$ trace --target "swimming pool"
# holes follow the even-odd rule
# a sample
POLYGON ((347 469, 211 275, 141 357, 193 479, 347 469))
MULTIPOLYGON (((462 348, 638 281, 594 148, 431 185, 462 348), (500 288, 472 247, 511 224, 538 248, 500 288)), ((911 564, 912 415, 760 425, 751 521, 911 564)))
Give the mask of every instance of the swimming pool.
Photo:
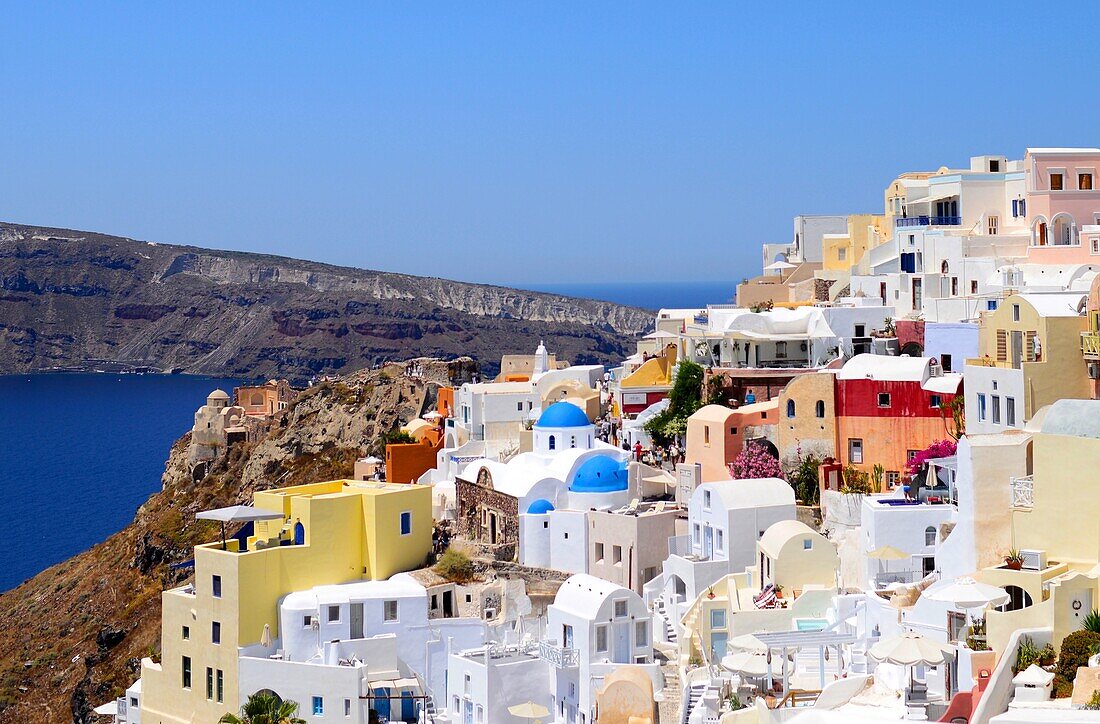
POLYGON ((828 621, 824 619, 814 619, 802 618, 794 620, 798 631, 818 631, 823 629, 828 625, 828 621))

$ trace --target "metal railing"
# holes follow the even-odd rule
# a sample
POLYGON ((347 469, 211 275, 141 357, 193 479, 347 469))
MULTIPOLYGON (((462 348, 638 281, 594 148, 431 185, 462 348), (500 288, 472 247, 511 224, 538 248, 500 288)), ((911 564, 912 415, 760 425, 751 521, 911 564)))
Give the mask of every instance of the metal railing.
POLYGON ((1081 332, 1081 349, 1083 354, 1090 355, 1100 356, 1100 332, 1081 332))
POLYGON ((1015 477, 1011 479, 1012 501, 1013 508, 1031 509, 1034 505, 1034 476, 1015 477))
POLYGON ((579 664, 579 654, 577 650, 573 648, 568 648, 558 645, 554 642, 543 641, 539 643, 539 658, 547 662, 560 669, 577 667, 579 664))
POLYGON ((673 536, 668 539, 668 543, 669 555, 685 557, 692 553, 691 535, 686 534, 685 535, 673 536))
POLYGON ((959 226, 961 223, 961 216, 955 216, 919 215, 914 217, 901 217, 896 219, 896 227, 901 228, 912 227, 935 226, 959 226))

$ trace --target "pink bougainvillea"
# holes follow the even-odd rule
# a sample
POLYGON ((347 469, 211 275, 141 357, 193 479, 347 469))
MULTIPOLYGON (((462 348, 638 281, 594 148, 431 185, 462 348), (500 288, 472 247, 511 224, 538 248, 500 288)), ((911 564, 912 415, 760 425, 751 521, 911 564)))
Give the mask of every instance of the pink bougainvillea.
POLYGON ((929 460, 938 458, 949 457, 956 454, 957 444, 955 440, 940 440, 933 443, 923 450, 918 452, 907 464, 906 469, 909 475, 913 475, 919 472, 924 463, 929 460))
POLYGON ((778 478, 784 478, 779 460, 770 454, 766 447, 758 443, 750 443, 745 448, 733 461, 729 466, 730 473, 734 479, 753 479, 773 477, 778 478))

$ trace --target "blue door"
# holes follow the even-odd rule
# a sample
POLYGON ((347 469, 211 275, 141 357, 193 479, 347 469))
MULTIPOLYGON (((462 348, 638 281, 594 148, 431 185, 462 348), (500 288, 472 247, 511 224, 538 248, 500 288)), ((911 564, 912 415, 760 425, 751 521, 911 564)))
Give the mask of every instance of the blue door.
POLYGON ((406 691, 402 693, 401 704, 401 720, 405 722, 417 722, 417 717, 415 707, 415 700, 412 698, 411 693, 406 691))
POLYGON ((389 694, 388 690, 383 688, 377 688, 373 690, 374 697, 372 708, 382 717, 389 718, 390 714, 390 700, 387 698, 389 694))

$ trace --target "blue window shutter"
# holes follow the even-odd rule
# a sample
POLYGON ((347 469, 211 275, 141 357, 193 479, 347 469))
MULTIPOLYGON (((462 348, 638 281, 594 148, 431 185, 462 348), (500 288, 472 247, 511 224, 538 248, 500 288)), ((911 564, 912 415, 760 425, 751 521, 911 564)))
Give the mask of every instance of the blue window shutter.
POLYGON ((1019 205, 1019 200, 1012 200, 1012 214, 1014 218, 1018 217, 1019 205))

